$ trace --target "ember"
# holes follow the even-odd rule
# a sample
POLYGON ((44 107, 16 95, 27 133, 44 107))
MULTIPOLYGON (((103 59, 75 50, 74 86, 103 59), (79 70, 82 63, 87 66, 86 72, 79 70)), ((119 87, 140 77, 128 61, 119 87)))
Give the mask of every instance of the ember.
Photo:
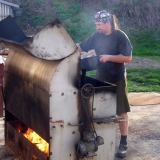
MULTIPOLYGON (((35 132, 29 128, 28 129, 25 133, 20 132, 31 142, 40 150, 46 155, 49 156, 49 144, 43 139, 35 132)), ((19 130, 18 130, 19 132, 21 131, 19 130)))

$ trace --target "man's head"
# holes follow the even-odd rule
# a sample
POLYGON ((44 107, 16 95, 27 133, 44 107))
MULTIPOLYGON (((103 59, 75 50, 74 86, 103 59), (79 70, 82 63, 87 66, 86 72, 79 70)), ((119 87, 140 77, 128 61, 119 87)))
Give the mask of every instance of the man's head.
POLYGON ((105 10, 101 10, 103 11, 100 11, 96 13, 94 18, 95 20, 95 22, 101 22, 106 23, 107 21, 112 19, 112 15, 107 11, 105 10))
POLYGON ((109 11, 103 10, 101 11, 100 11, 96 13, 94 18, 95 20, 96 28, 99 32, 107 35, 108 34, 113 33, 111 32, 118 29, 118 27, 116 21, 116 17, 108 12, 109 11))

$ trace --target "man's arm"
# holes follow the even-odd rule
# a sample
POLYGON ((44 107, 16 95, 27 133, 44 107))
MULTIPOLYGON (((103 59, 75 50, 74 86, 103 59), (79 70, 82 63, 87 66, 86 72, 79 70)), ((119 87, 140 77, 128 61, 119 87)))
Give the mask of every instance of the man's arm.
POLYGON ((76 43, 77 49, 77 51, 81 52, 79 53, 83 52, 83 51, 78 43, 77 45, 76 43))
POLYGON ((130 62, 132 59, 132 55, 128 56, 125 56, 121 54, 117 55, 100 55, 100 62, 104 63, 108 61, 119 63, 123 63, 130 62))

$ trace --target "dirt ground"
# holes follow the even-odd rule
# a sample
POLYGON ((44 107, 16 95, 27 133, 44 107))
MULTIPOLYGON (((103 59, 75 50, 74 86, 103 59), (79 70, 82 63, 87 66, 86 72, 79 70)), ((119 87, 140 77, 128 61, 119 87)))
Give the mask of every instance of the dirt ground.
MULTIPOLYGON (((160 160, 160 120, 159 122, 160 114, 160 93, 150 92, 152 93, 129 93, 129 99, 131 106, 131 111, 129 114, 130 119, 129 126, 128 146, 129 145, 128 151, 128 155, 122 160, 160 160)), ((19 160, 12 152, 11 150, 4 145, 4 122, 2 118, 0 118, 0 160, 19 160)), ((118 124, 117 126, 116 148, 116 150, 117 150, 119 143, 119 135, 118 124)), ((115 157, 115 160, 120 160, 120 159, 115 157)))

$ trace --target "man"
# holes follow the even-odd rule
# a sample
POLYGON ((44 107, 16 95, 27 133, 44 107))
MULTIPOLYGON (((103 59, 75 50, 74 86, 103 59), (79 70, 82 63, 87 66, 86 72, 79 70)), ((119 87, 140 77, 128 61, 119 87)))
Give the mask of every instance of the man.
POLYGON ((118 26, 116 21, 116 17, 105 10, 103 10, 96 13, 94 20, 95 18, 95 23, 97 31, 90 36, 90 37, 79 44, 77 44, 78 50, 78 51, 82 52, 83 51, 87 52, 90 50, 94 49, 96 53, 99 60, 97 67, 96 79, 97 79, 111 83, 116 84, 117 86, 117 115, 122 117, 127 121, 120 123, 119 122, 119 127, 121 135, 121 138, 119 147, 118 151, 116 155, 117 157, 122 158, 126 156, 127 155, 127 151, 128 145, 127 146, 128 124, 128 117, 127 112, 129 112, 130 108, 127 96, 126 76, 125 72, 126 72, 125 68, 124 63, 129 62, 131 61, 132 57, 132 46, 126 34, 122 31, 118 29, 118 26))

